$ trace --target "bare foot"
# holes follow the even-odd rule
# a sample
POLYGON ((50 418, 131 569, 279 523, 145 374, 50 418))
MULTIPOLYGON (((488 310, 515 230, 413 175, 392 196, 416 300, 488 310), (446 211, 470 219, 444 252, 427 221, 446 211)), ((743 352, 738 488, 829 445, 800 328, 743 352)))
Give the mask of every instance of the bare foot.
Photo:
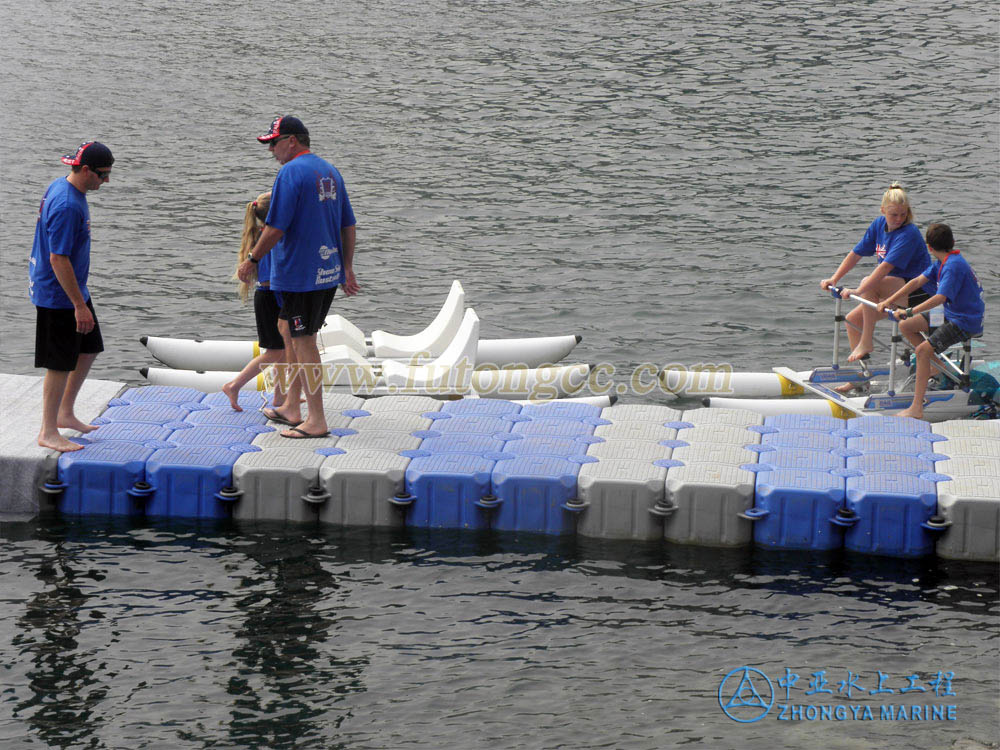
POLYGON ((923 419, 923 408, 917 405, 912 405, 908 409, 898 412, 893 416, 902 417, 906 417, 918 419, 923 419))
POLYGON ((860 344, 851 352, 846 361, 853 362, 863 359, 867 355, 871 353, 872 349, 870 345, 866 347, 862 344, 860 344))
POLYGON ((84 446, 72 442, 57 432, 55 437, 44 436, 40 434, 36 443, 42 447, 47 448, 61 452, 69 452, 81 450, 84 446))
POLYGON ((856 383, 845 383, 840 385, 833 388, 834 391, 843 395, 849 395, 853 391, 856 386, 856 383))
POLYGON ((98 429, 98 426, 85 423, 80 420, 73 415, 66 417, 59 417, 57 420, 57 426, 58 428, 75 430, 82 433, 88 433, 98 429))
POLYGON ((226 395, 230 402, 231 408, 235 411, 239 412, 243 411, 242 407, 239 405, 238 400, 239 390, 235 388, 232 382, 230 382, 223 385, 220 390, 226 395))

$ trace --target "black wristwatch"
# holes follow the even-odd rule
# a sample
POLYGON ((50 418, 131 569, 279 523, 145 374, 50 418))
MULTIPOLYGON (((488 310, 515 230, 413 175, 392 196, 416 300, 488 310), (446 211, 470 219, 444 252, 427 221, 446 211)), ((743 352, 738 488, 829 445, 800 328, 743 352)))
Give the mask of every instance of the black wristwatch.
POLYGON ((259 259, 255 258, 252 254, 249 254, 247 259, 252 263, 254 264, 258 264, 259 263, 259 259))

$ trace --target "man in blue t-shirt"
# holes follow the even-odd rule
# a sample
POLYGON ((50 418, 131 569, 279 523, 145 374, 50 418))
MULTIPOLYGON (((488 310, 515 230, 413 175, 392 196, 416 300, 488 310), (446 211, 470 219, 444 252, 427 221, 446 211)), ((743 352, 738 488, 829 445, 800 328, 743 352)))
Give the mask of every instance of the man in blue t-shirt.
POLYGON ((888 299, 878 305, 878 310, 883 311, 897 300, 903 300, 912 290, 925 285, 936 286, 936 294, 918 305, 895 311, 895 316, 901 321, 900 330, 914 346, 917 364, 913 400, 910 407, 895 416, 922 418, 924 402, 932 359, 942 371, 945 367, 935 355, 954 345, 982 332, 985 308, 981 285, 970 265, 954 246, 953 233, 947 224, 936 223, 930 225, 926 233, 926 243, 934 259, 924 271, 888 299), (943 303, 945 321, 925 340, 921 334, 929 330, 929 310, 943 303))
POLYGON ((42 423, 37 442, 40 446, 64 452, 82 449, 59 433, 59 428, 88 432, 97 428, 78 420, 74 411, 76 397, 98 353, 104 350, 102 336, 87 286, 90 262, 90 219, 86 193, 98 189, 109 179, 114 158, 110 150, 98 141, 82 143, 76 153, 62 157, 62 162, 71 167, 70 175, 51 182, 40 205, 29 268, 29 296, 36 309, 35 367, 44 368, 42 423))
POLYGON ((360 291, 353 269, 355 241, 355 219, 343 179, 333 166, 311 152, 308 130, 298 118, 280 115, 274 119, 267 133, 258 137, 258 141, 267 145, 275 159, 282 164, 272 188, 271 204, 261 236, 237 272, 241 280, 246 281, 254 264, 271 252, 271 289, 280 300, 279 331, 291 337, 292 351, 287 353, 290 374, 295 378, 288 383, 286 400, 281 409, 273 410, 283 423, 295 424, 281 433, 285 438, 300 439, 324 436, 329 434, 322 401, 322 370, 316 334, 324 323, 338 285, 350 296, 360 291), (308 409, 308 419, 301 421, 300 394, 304 388, 308 409))

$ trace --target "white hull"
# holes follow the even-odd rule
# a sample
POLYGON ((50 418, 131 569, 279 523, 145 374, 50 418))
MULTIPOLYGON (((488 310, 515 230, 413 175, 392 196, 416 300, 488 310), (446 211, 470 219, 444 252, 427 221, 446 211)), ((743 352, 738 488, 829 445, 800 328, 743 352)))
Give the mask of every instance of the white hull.
MULTIPOLYGON (((476 370, 472 373, 471 392, 481 397, 514 400, 547 400, 570 396, 583 388, 589 380, 590 368, 586 363, 545 368, 497 369, 476 370)), ((195 388, 204 392, 216 392, 238 374, 234 371, 200 371, 162 368, 143 368, 139 371, 152 384, 195 388)), ((418 389, 387 385, 381 377, 370 378, 357 370, 343 373, 338 385, 323 386, 329 390, 349 392, 361 395, 381 395, 417 392, 434 396, 445 396, 454 392, 445 387, 418 389), (353 382, 345 383, 348 378, 353 378, 353 382)), ((261 375, 247 383, 243 390, 270 390, 268 378, 261 375)))
MULTIPOLYGON (((139 338, 155 358, 169 367, 180 370, 239 371, 261 352, 255 341, 219 340, 212 341, 146 336, 139 338)), ((479 368, 492 366, 501 367, 512 366, 534 368, 562 361, 582 338, 576 335, 502 339, 480 339, 477 346, 476 361, 479 368)), ((372 364, 380 363, 382 358, 368 357, 372 364)), ((419 360, 413 364, 422 364, 427 360, 419 360)), ((410 358, 404 357, 402 361, 410 362, 410 358)))
MULTIPOLYGON (((721 367, 704 367, 685 369, 665 369, 659 374, 661 389, 680 398, 722 397, 731 398, 778 398, 801 395, 805 392, 800 386, 773 372, 734 372, 727 368, 721 367)), ((808 377, 809 372, 798 373, 804 377, 808 377)))
MULTIPOLYGON (((770 399, 766 398, 752 399, 716 397, 708 397, 703 400, 703 405, 714 408, 746 409, 767 416, 786 414, 821 415, 847 419, 855 416, 826 399, 816 398, 770 399)), ((949 401, 933 401, 925 406, 923 420, 930 422, 940 422, 968 417, 980 408, 957 396, 949 401)), ((887 416, 892 416, 909 406, 908 397, 905 403, 896 408, 865 412, 887 416)), ((854 408, 863 409, 868 398, 864 397, 853 397, 845 400, 854 408)))

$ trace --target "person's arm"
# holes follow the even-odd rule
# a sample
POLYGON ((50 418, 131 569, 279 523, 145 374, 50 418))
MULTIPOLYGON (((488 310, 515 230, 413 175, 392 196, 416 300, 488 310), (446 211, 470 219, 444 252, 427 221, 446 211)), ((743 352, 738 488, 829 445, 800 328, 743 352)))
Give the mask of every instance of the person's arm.
POLYGON ((255 264, 250 260, 250 256, 254 257, 258 262, 269 253, 282 237, 285 232, 272 226, 266 225, 256 243, 249 253, 248 258, 241 263, 237 270, 237 276, 242 282, 247 282, 251 276, 251 272, 255 264))
POLYGON ((833 275, 829 278, 823 280, 820 285, 822 290, 827 290, 832 286, 836 286, 840 280, 842 278, 853 269, 860 260, 860 256, 852 250, 848 252, 833 275))
POLYGON ((912 308, 908 308, 905 310, 897 311, 895 314, 899 320, 904 320, 911 315, 915 315, 927 311, 944 303, 947 298, 942 294, 936 294, 912 308))
POLYGON ((907 282, 902 288, 885 300, 877 304, 880 312, 884 311, 889 307, 893 307, 899 299, 907 300, 910 294, 926 284, 928 280, 925 276, 921 275, 907 282))
POLYGON ((354 295, 360 291, 360 287, 356 279, 353 269, 353 262, 356 240, 356 227, 353 225, 347 227, 343 227, 341 231, 341 258, 344 269, 345 277, 342 287, 347 296, 354 295))
POLYGON ((60 285, 74 306, 77 332, 86 334, 93 330, 95 323, 93 315, 88 307, 78 284, 74 270, 69 256, 51 253, 50 261, 53 272, 60 285))

